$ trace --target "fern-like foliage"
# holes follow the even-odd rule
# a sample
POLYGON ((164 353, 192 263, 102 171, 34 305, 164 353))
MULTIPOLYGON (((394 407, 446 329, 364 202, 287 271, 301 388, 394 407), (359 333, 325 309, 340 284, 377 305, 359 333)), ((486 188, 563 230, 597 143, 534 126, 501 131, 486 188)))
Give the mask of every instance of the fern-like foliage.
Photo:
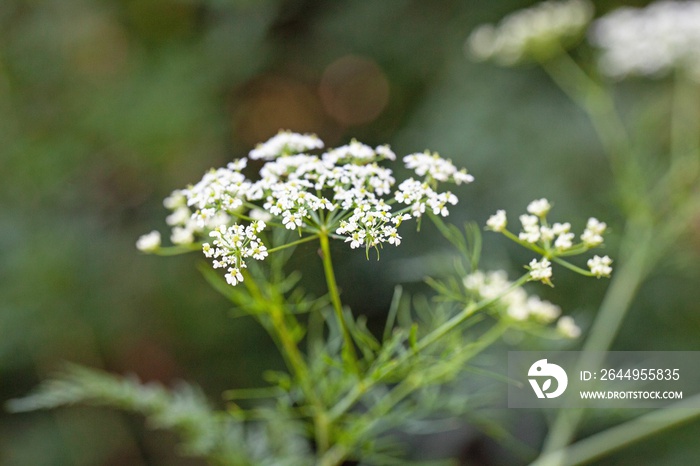
POLYGON ((196 387, 182 382, 170 390, 157 383, 142 384, 136 377, 122 377, 70 364, 61 374, 43 383, 31 394, 23 398, 11 400, 7 403, 7 409, 14 412, 28 411, 80 404, 112 407, 144 415, 150 427, 176 432, 182 439, 183 454, 206 458, 213 466, 307 466, 313 463, 305 440, 298 425, 291 421, 277 419, 275 423, 246 424, 224 411, 218 411, 211 408, 202 392, 196 387))

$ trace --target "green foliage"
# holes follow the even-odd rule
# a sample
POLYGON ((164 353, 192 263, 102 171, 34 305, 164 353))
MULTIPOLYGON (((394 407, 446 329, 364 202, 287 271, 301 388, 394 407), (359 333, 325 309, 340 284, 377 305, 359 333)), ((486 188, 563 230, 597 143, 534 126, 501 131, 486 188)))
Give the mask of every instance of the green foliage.
POLYGON ((183 454, 207 458, 212 465, 231 466, 277 465, 301 466, 310 464, 309 454, 298 424, 292 419, 276 419, 276 422, 247 426, 225 411, 216 411, 211 408, 202 393, 196 387, 182 383, 170 390, 158 384, 142 384, 134 377, 120 377, 87 368, 71 365, 60 375, 43 383, 34 393, 24 398, 7 402, 7 408, 14 412, 54 408, 79 404, 103 406, 125 410, 143 415, 152 428, 172 430, 180 435, 183 454))

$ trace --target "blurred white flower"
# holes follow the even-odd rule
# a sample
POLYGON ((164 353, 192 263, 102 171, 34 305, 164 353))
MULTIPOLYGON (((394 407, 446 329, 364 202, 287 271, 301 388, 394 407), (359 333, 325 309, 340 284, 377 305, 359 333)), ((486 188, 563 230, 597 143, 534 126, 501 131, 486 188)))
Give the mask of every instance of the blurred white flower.
POLYGON ((509 66, 528 59, 546 59, 560 52, 562 48, 570 46, 582 36, 593 15, 593 5, 585 0, 549 1, 537 3, 532 7, 514 12, 502 19, 498 25, 483 25, 474 30, 467 41, 467 47, 472 56, 481 60, 493 60, 499 64, 509 66))
POLYGON ((143 252, 151 252, 156 250, 160 247, 161 243, 161 234, 157 231, 153 231, 138 238, 136 245, 137 249, 143 252))
POLYGON ((463 280, 465 288, 482 299, 492 299, 502 295, 500 302, 509 318, 520 321, 531 320, 542 323, 549 323, 555 320, 561 313, 561 309, 557 306, 536 296, 529 296, 523 288, 515 288, 506 293, 506 291, 514 284, 508 280, 505 271, 496 271, 487 273, 476 271, 466 276, 463 280))
POLYGON ((296 154, 311 150, 323 148, 323 143, 316 135, 295 133, 288 131, 281 131, 264 143, 259 144, 256 148, 250 151, 249 155, 250 159, 261 159, 270 160, 285 155, 296 154))
POLYGON ((562 316, 557 322, 557 331, 564 336, 572 339, 577 338, 581 335, 581 331, 580 327, 576 324, 573 318, 569 316, 562 316))
POLYGON ((501 232, 506 229, 507 223, 507 219, 505 210, 499 210, 488 219, 486 223, 487 227, 493 231, 497 232, 501 232))
POLYGON ((587 222, 586 228, 580 238, 587 247, 594 247, 598 246, 603 243, 603 238, 602 236, 605 231, 607 227, 606 223, 598 221, 596 218, 590 218, 587 222))
POLYGON ((550 280, 552 276, 552 272, 551 263, 548 259, 542 258, 539 262, 535 258, 529 263, 528 267, 530 271, 530 275, 533 280, 540 281, 544 283, 551 284, 550 280))
POLYGON ((654 76, 664 75, 675 68, 687 70, 693 78, 700 81, 700 1, 659 1, 641 9, 626 7, 615 10, 594 22, 589 35, 592 43, 601 49, 599 64, 602 72, 616 79, 624 78, 629 75, 654 76))
POLYGON ((540 198, 542 199, 532 201, 527 207, 527 211, 531 214, 535 215, 538 217, 545 217, 550 210, 551 206, 548 200, 544 198, 540 198))

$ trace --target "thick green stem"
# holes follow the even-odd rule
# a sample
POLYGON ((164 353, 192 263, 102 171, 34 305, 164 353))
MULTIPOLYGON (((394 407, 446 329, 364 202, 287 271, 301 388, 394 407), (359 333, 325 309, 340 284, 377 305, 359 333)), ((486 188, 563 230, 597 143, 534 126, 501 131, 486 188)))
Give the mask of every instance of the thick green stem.
POLYGON ((332 263, 329 240, 327 232, 322 232, 319 236, 324 270, 329 293, 336 318, 344 340, 343 355, 350 365, 356 374, 360 373, 356 350, 350 333, 344 315, 332 263))

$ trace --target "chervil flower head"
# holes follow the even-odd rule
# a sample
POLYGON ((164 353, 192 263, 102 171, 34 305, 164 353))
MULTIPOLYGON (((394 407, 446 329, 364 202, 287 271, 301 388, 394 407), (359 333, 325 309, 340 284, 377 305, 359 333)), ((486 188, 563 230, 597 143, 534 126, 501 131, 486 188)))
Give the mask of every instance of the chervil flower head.
POLYGON ((675 69, 681 69, 700 82, 700 12, 700 1, 658 1, 642 9, 625 7, 617 9, 594 22, 590 34, 590 41, 601 49, 599 64, 602 71, 616 80, 632 75, 655 77, 664 75, 675 69))
MULTIPOLYGON (((459 202, 454 193, 440 188, 442 183, 465 183, 474 180, 464 169, 458 169, 451 161, 429 152, 407 156, 403 161, 423 179, 407 178, 397 186, 392 170, 382 165, 395 160, 396 156, 389 146, 381 145, 373 148, 356 140, 320 154, 312 153, 324 147, 318 136, 282 131, 250 152, 249 157, 235 160, 224 167, 207 171, 199 182, 184 189, 173 192, 164 203, 171 212, 166 221, 172 228, 171 240, 174 244, 188 245, 210 237, 211 243, 202 244, 203 254, 212 261, 214 267, 227 270, 226 279, 232 285, 240 283, 248 260, 264 260, 275 247, 268 249, 263 231, 271 227, 295 231, 302 235, 332 234, 341 238, 352 248, 378 249, 386 244, 398 246, 402 239, 398 229, 404 222, 428 213, 440 216, 449 216, 449 208, 459 202), (248 166, 248 159, 264 160, 257 177, 250 179, 241 172, 248 166)), ((148 241, 138 243, 148 247, 148 241)))
POLYGON ((596 255, 591 259, 587 260, 587 264, 592 274, 598 278, 605 277, 609 277, 612 272, 612 260, 608 255, 601 257, 596 255))
POLYGON ((475 58, 482 60, 493 60, 502 65, 510 66, 528 59, 546 59, 573 44, 582 36, 593 15, 593 8, 591 3, 585 0, 550 1, 540 2, 533 7, 515 12, 507 16, 497 25, 482 25, 471 34, 467 42, 468 49, 475 58))

